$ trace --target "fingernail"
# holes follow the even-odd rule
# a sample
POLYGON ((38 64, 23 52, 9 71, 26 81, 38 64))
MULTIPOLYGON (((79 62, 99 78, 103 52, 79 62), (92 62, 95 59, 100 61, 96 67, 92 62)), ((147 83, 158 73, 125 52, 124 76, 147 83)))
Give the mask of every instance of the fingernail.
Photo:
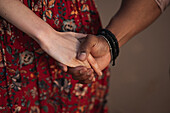
POLYGON ((63 71, 66 72, 67 72, 67 68, 63 68, 63 71))
POLYGON ((89 80, 92 80, 94 76, 93 75, 89 77, 89 80))
POLYGON ((80 72, 78 73, 83 74, 84 72, 84 70, 80 70, 80 72))
POLYGON ((87 71, 87 72, 88 77, 91 73, 90 71, 87 71))
POLYGON ((90 74, 90 72, 87 72, 88 77, 90 74))
POLYGON ((94 76, 92 80, 94 82, 96 80, 94 76))
POLYGON ((79 56, 80 61, 81 60, 85 60, 86 56, 86 53, 82 52, 79 56))
POLYGON ((102 71, 99 72, 100 76, 104 75, 103 74, 102 71))

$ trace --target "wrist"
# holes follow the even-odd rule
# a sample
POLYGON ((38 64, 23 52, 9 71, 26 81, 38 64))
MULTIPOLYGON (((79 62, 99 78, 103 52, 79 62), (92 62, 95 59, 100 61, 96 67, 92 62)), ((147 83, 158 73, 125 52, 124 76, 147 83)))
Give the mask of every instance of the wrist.
POLYGON ((108 44, 110 49, 111 57, 111 61, 113 61, 113 65, 112 63, 113 67, 115 64, 115 60, 119 54, 119 45, 117 40, 114 34, 110 31, 106 29, 102 29, 98 34, 99 36, 103 36, 103 37, 108 44))
POLYGON ((103 51, 105 51, 107 54, 109 52, 110 54, 110 46, 108 42, 103 35, 98 35, 98 39, 99 41, 97 42, 102 42, 103 47, 102 45, 103 51))
POLYGON ((48 25, 42 26, 40 26, 36 31, 34 34, 33 40, 34 39, 36 42, 37 40, 37 43, 41 44, 41 43, 45 42, 44 43, 50 38, 52 38, 52 36, 57 35, 55 34, 60 32, 54 30, 51 26, 47 24, 48 25))
POLYGON ((42 26, 35 35, 35 37, 33 39, 39 44, 42 49, 48 53, 49 50, 50 52, 51 46, 53 47, 52 45, 54 44, 51 44, 55 42, 55 46, 57 50, 58 45, 60 42, 61 36, 60 36, 58 31, 56 31, 50 26, 51 27, 46 27, 46 28, 45 30, 42 26))

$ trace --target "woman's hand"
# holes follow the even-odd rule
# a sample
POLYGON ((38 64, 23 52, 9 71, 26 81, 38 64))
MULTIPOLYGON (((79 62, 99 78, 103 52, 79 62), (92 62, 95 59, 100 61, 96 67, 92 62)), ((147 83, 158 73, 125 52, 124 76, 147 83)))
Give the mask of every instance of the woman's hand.
POLYGON ((59 62, 60 62, 70 67, 83 66, 90 68, 90 66, 86 59, 84 62, 77 59, 76 58, 77 51, 80 44, 80 43, 77 39, 77 38, 86 37, 86 36, 87 35, 78 33, 70 32, 62 32, 52 31, 47 34, 44 34, 42 37, 44 38, 40 38, 39 42, 38 42, 42 49, 48 54, 52 57, 59 62))
POLYGON ((19 29, 24 32, 35 40, 42 48, 42 49, 55 59, 67 65, 72 67, 73 66, 83 65, 89 67, 87 61, 83 62, 80 61, 75 58, 76 56, 76 50, 79 43, 77 39, 74 37, 84 37, 85 35, 73 33, 61 33, 54 30, 50 25, 45 22, 39 17, 31 10, 18 0, 0 0, 0 16, 7 20, 7 21, 11 23, 19 29))
POLYGON ((63 63, 67 65, 72 67, 74 66, 78 66, 82 65, 87 67, 91 67, 90 66, 87 61, 83 61, 83 62, 76 59, 77 48, 79 44, 79 42, 76 38, 84 37, 85 35, 70 32, 68 33, 61 33, 54 30, 50 25, 45 22, 39 17, 31 10, 19 1, 17 0, 0 0, 0 16, 2 17, 15 26, 19 29, 24 32, 36 41, 37 41, 44 51, 52 57, 58 61, 63 63))

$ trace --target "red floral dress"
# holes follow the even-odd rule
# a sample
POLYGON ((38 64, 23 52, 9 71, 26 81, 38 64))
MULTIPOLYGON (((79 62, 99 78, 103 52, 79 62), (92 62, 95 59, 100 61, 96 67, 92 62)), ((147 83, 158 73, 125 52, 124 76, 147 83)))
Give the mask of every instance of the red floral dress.
MULTIPOLYGON (((90 84, 80 84, 75 80, 73 80, 71 74, 65 73, 59 69, 55 60, 46 54, 34 40, 11 24, 2 18, 0 18, 0 113, 21 113, 78 113, 102 113, 107 112, 106 101, 108 89, 108 83, 109 73, 108 69, 104 69, 103 76, 96 78, 96 81, 90 84)), ((94 0, 21 0, 24 4, 30 8, 34 13, 45 21, 52 26, 55 30, 64 32, 65 31, 71 31, 76 32, 96 34, 101 27, 99 16, 94 4, 94 0)))

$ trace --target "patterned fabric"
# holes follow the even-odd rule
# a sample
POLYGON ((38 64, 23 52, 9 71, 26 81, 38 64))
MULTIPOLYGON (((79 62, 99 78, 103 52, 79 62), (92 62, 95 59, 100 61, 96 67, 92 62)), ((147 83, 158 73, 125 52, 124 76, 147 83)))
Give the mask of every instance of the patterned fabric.
POLYGON ((165 7, 168 7, 170 3, 170 0, 155 0, 158 5, 160 8, 162 12, 167 8, 165 7))
MULTIPOLYGON (((102 113, 107 112, 106 100, 108 89, 108 84, 109 72, 106 68, 102 77, 96 77, 96 81, 90 84, 86 84, 84 85, 77 83, 78 81, 72 79, 71 75, 60 70, 57 65, 56 61, 46 54, 34 40, 11 24, 6 21, 2 18, 0 18, 0 113, 43 113, 96 113, 102 113)), ((94 0, 20 0, 28 7, 37 15, 49 24, 56 30, 61 31, 69 31, 85 33, 89 33, 96 34, 101 27, 99 16, 94 4, 94 0)))

